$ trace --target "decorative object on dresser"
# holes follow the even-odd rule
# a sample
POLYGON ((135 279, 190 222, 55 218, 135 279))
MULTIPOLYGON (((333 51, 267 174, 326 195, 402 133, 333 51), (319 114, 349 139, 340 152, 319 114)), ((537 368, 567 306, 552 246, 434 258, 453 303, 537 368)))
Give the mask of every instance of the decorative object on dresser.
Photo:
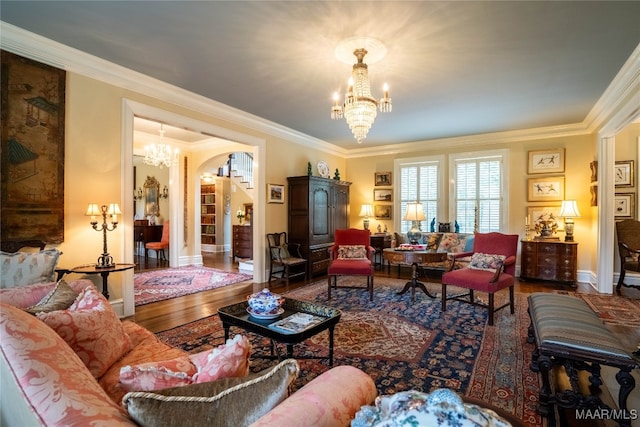
POLYGON ((117 215, 122 214, 117 203, 113 203, 108 205, 103 205, 99 207, 97 203, 90 203, 85 214, 87 216, 91 216, 91 224, 94 230, 103 232, 103 254, 97 259, 96 267, 101 268, 109 268, 114 266, 115 264, 107 249, 107 231, 114 231, 117 227, 118 222, 117 215), (101 215, 104 221, 99 229, 96 217, 101 215), (107 215, 111 216, 111 222, 112 226, 110 229, 107 223, 107 215))
POLYGON ((578 243, 574 242, 565 242, 548 240, 521 241, 521 268, 520 279, 536 279, 562 282, 574 285, 577 280, 577 251, 578 243))
POLYGON ((577 206, 576 200, 564 200, 562 204, 559 216, 564 218, 566 235, 565 236, 565 241, 569 242, 574 240, 573 234, 574 230, 574 222, 573 218, 576 218, 581 216, 577 206))
POLYGON ((334 239, 334 230, 339 229, 349 228, 349 192, 350 182, 332 180, 319 177, 300 176, 287 178, 288 182, 288 235, 290 243, 299 243, 302 257, 308 260, 308 276, 312 276, 326 273, 329 263, 329 254, 327 249, 333 245, 334 239))
POLYGON ((414 245, 418 243, 422 237, 422 234, 420 228, 420 222, 426 219, 423 208, 422 204, 417 202, 412 203, 407 203, 407 206, 405 216, 403 220, 412 222, 412 226, 411 230, 407 232, 407 238, 409 239, 410 243, 414 245))
POLYGON ((360 211, 359 216, 364 218, 363 223, 363 228, 366 230, 370 229, 369 228, 369 217, 373 217, 373 212, 372 205, 368 204, 363 204, 360 211))
POLYGON ((233 225, 233 253, 234 261, 236 258, 245 259, 253 259, 253 227, 246 225, 233 225))

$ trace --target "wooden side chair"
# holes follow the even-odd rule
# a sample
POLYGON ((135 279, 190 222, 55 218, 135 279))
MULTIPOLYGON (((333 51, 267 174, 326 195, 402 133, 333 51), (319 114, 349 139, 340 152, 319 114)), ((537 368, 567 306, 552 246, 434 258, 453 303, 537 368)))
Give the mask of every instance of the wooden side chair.
POLYGON ((281 273, 280 278, 285 280, 287 287, 291 278, 303 276, 306 281, 307 277, 307 260, 303 258, 300 253, 300 244, 288 244, 286 232, 272 233, 267 234, 267 238, 270 256, 269 275, 269 282, 273 279, 276 268, 281 273))
POLYGON ((347 276, 366 276, 366 288, 369 292, 371 302, 373 298, 374 270, 374 262, 373 258, 375 250, 370 244, 370 231, 357 229, 336 229, 335 234, 334 245, 329 248, 330 256, 330 264, 328 270, 328 299, 331 299, 331 293, 332 287, 337 288, 337 277, 342 275, 347 276))
POLYGON ((163 224, 162 235, 160 242, 149 242, 145 244, 145 260, 149 259, 148 258, 148 250, 154 250, 156 251, 158 262, 161 259, 167 260, 164 250, 169 248, 170 234, 169 220, 165 220, 163 224))
POLYGON ((446 300, 455 300, 480 306, 488 309, 488 323, 491 327, 494 323, 494 312, 509 306, 512 315, 514 311, 514 298, 515 268, 519 236, 494 232, 490 233, 476 233, 472 252, 455 254, 449 271, 442 275, 442 312, 446 311, 446 300), (496 308, 494 304, 494 294, 498 291, 506 288, 509 290, 509 301, 501 306, 496 308), (471 260, 466 267, 454 271, 456 258, 471 256, 471 260), (446 290, 448 285, 469 289, 466 293, 447 296, 446 290), (475 301, 474 290, 488 293, 488 304, 475 301))
POLYGON ((635 285, 628 285, 624 283, 625 276, 627 271, 636 272, 640 272, 640 264, 639 260, 640 254, 640 221, 631 219, 627 219, 622 221, 616 222, 616 226, 620 264, 620 268, 619 279, 615 290, 620 290, 621 286, 630 287, 638 287, 635 285))

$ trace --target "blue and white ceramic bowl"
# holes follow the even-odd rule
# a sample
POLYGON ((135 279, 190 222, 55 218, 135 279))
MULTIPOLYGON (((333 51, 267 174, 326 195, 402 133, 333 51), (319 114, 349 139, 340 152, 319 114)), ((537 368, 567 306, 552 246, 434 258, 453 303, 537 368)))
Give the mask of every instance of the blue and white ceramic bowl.
POLYGON ((284 298, 277 294, 271 292, 269 289, 266 288, 259 292, 249 295, 247 298, 248 303, 252 313, 259 315, 276 314, 284 302, 284 298))

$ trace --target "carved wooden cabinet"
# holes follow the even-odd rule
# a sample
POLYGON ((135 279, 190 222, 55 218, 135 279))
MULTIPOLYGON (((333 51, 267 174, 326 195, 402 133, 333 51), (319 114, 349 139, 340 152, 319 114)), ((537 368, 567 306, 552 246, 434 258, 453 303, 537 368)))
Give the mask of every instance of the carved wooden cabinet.
POLYGON ((521 243, 521 268, 520 277, 524 279, 534 279, 564 282, 571 284, 575 284, 577 280, 577 251, 578 243, 574 242, 550 241, 539 240, 527 241, 522 240, 521 243))
POLYGON ((301 255, 308 260, 308 271, 311 276, 325 274, 328 268, 329 262, 328 248, 333 245, 334 229, 344 229, 349 227, 349 187, 352 183, 319 177, 300 176, 302 177, 288 177, 288 208, 289 220, 288 224, 289 242, 300 244, 301 255))
POLYGON ((234 258, 252 259, 253 255, 253 231, 251 226, 233 225, 233 254, 234 258))

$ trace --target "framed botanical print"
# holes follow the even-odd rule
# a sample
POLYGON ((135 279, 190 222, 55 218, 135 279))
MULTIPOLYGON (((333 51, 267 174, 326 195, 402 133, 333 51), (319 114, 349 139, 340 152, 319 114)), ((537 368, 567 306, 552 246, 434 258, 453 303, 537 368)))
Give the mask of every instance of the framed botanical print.
POLYGON ((528 201, 533 202, 539 202, 560 201, 564 200, 565 176, 549 176, 551 177, 537 178, 529 178, 527 191, 528 197, 528 201))
POLYGON ((615 161, 614 175, 615 187, 634 187, 634 160, 629 160, 625 161, 615 161))
POLYGON ((393 206, 391 205, 374 205, 374 213, 375 219, 384 220, 391 220, 392 218, 392 212, 393 206))
POLYGON ((635 193, 616 193, 614 199, 614 214, 616 219, 633 219, 635 215, 635 193))
POLYGON ((532 151, 528 151, 528 174, 557 173, 563 173, 565 170, 565 148, 558 148, 556 149, 551 149, 532 151))

